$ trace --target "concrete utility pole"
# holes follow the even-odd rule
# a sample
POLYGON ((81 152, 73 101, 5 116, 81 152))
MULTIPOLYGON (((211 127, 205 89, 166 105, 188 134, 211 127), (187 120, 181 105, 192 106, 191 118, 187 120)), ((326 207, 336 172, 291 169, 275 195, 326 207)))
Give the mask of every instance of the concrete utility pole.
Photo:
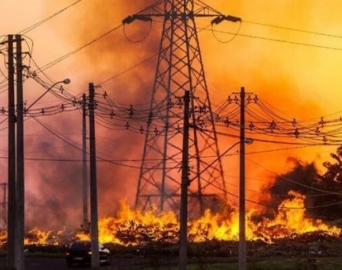
POLYGON ((17 75, 17 184, 17 194, 16 198, 17 202, 17 216, 18 214, 16 236, 17 236, 16 247, 16 264, 17 270, 24 270, 24 246, 25 224, 25 192, 24 169, 24 131, 23 110, 24 106, 23 95, 23 90, 22 71, 23 67, 22 62, 22 48, 21 43, 22 39, 20 35, 16 35, 16 57, 17 63, 16 67, 17 75))
POLYGON ((179 270, 186 270, 187 266, 187 231, 188 209, 188 187, 190 183, 189 180, 189 169, 188 165, 189 159, 189 114, 190 92, 185 90, 184 103, 184 118, 183 137, 182 168, 181 191, 181 197, 180 218, 179 257, 179 270))
POLYGON ((91 258, 91 268, 97 268, 100 266, 99 257, 98 228, 98 217, 97 194, 97 184, 96 161, 96 152, 95 129, 94 97, 95 95, 94 84, 90 82, 89 87, 89 123, 90 155, 90 195, 91 217, 91 253, 92 251, 91 258))
POLYGON ((23 99, 23 88, 22 71, 23 67, 22 60, 22 39, 21 35, 8 35, 8 64, 8 115, 8 177, 8 225, 7 223, 8 242, 7 265, 11 268, 18 270, 24 270, 24 237, 25 225, 24 204, 25 200, 24 167, 24 146, 23 99), (15 72, 16 74, 16 91, 17 113, 15 116, 15 72), (16 67, 14 67, 14 59, 16 59, 16 67))
POLYGON ((83 228, 85 231, 89 231, 88 206, 88 188, 87 167, 87 146, 86 139, 87 141, 86 135, 87 131, 86 126, 86 96, 87 95, 83 94, 82 117, 82 150, 83 148, 82 155, 82 168, 83 190, 83 228))
POLYGON ((8 207, 7 242, 7 265, 10 269, 15 267, 15 244, 16 212, 16 161, 15 157, 16 153, 15 126, 15 105, 14 101, 15 97, 14 90, 14 53, 13 42, 14 40, 13 35, 9 35, 8 38, 8 207))
POLYGON ((245 91, 242 86, 240 94, 240 103, 241 101, 240 110, 240 171, 239 204, 239 270, 246 270, 246 234, 245 229, 246 231, 245 208, 245 91))

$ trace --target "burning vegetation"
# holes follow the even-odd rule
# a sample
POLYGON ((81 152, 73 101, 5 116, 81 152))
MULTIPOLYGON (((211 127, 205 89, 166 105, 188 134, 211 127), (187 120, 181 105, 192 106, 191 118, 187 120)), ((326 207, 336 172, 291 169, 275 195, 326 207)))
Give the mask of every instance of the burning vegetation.
MULTIPOLYGON (((169 244, 173 244, 178 242, 179 225, 175 213, 171 212, 159 214, 154 210, 143 212, 131 209, 124 201, 121 201, 119 209, 115 216, 100 219, 99 224, 99 234, 100 242, 105 243, 117 244, 124 246, 145 246, 151 243, 169 244)), ((315 233, 320 236, 325 235, 328 237, 339 238, 342 230, 335 226, 329 226, 318 219, 314 220, 305 217, 305 213, 304 202, 305 196, 295 192, 290 192, 291 199, 284 200, 278 207, 278 214, 272 219, 265 217, 256 219, 257 213, 251 209, 247 215, 247 239, 250 241, 259 241, 267 243, 274 243, 281 239, 289 238, 294 239, 300 237, 301 235, 315 233)), ((234 211, 230 213, 223 214, 211 213, 208 209, 201 218, 188 222, 188 236, 189 242, 202 242, 214 240, 225 241, 238 241, 238 213, 234 211)), ((89 234, 81 231, 69 232, 63 231, 45 231, 37 229, 32 229, 26 233, 25 245, 63 245, 75 239, 89 239, 89 234)), ((6 234, 3 230, 1 233, 1 242, 3 246, 6 242, 6 234)))
MULTIPOLYGON (((265 187, 264 199, 259 199, 259 204, 265 207, 258 209, 252 208, 246 213, 247 219, 246 237, 249 242, 249 250, 253 248, 260 251, 260 247, 271 246, 277 252, 300 253, 305 249, 310 252, 312 242, 319 245, 319 252, 324 252, 331 255, 332 248, 327 247, 324 243, 336 243, 341 241, 341 230, 335 217, 334 220, 329 219, 330 211, 335 211, 341 191, 340 182, 340 167, 335 165, 340 163, 341 152, 339 148, 338 155, 331 155, 338 163, 326 165, 327 171, 324 175, 319 175, 313 164, 303 164, 297 161, 292 171, 278 177, 273 183, 265 187), (292 180, 285 185, 285 178, 297 179, 300 184, 295 186, 292 180), (321 206, 325 207, 326 215, 321 218, 312 218, 321 214, 321 206), (329 190, 327 196, 317 196, 317 191, 329 190), (280 199, 279 190, 286 192, 280 199), (330 189, 325 189, 325 185, 329 185, 330 189), (297 249, 298 242, 302 246, 297 249)), ((105 244, 129 248, 136 248, 156 246, 160 247, 171 246, 178 243, 179 237, 179 224, 176 212, 163 212, 159 214, 157 210, 143 211, 133 209, 122 199, 115 215, 104 217, 99 220, 99 241, 105 244)), ((208 209, 201 217, 188 221, 188 240, 191 245, 203 243, 210 246, 216 245, 212 252, 222 250, 222 254, 237 254, 237 244, 239 236, 239 220, 238 211, 230 206, 225 212, 215 213, 208 209), (224 242, 226 247, 221 248, 224 242)), ((89 233, 81 230, 68 231, 64 230, 56 231, 52 230, 48 231, 35 228, 26 232, 25 246, 39 246, 64 247, 74 240, 78 239, 82 240, 90 239, 89 233)), ((0 232, 0 244, 2 248, 6 249, 6 229, 0 232)))

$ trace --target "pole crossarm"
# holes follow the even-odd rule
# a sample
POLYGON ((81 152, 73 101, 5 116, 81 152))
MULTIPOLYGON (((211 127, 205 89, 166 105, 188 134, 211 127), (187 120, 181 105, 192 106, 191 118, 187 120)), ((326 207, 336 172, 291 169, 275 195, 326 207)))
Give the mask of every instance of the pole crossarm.
POLYGON ((192 19, 196 17, 205 18, 214 18, 211 23, 213 24, 217 24, 225 20, 233 22, 241 22, 241 18, 230 15, 225 15, 206 4, 201 1, 196 2, 192 3, 188 3, 188 5, 194 5, 186 13, 180 10, 174 9, 170 12, 165 12, 164 4, 165 8, 167 4, 165 1, 160 1, 155 4, 148 7, 136 14, 131 15, 125 18, 122 22, 124 24, 129 24, 136 20, 145 21, 151 22, 153 17, 162 17, 166 20, 179 19, 192 19))

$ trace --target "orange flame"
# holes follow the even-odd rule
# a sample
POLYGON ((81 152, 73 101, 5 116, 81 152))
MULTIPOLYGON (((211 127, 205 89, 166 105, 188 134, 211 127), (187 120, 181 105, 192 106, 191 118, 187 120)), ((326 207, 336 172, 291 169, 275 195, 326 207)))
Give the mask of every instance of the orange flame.
POLYGON ((304 204, 305 196, 291 190, 288 194, 293 196, 293 198, 285 200, 281 203, 278 209, 278 214, 274 220, 267 219, 265 218, 259 223, 255 226, 251 226, 252 231, 255 232, 253 238, 260 239, 266 241, 272 241, 272 239, 277 239, 282 238, 291 237, 296 234, 305 234, 303 233, 322 231, 332 236, 337 236, 341 234, 341 230, 335 226, 330 226, 325 224, 319 219, 314 220, 312 219, 305 218, 305 209, 304 204))
MULTIPOLYGON (((103 243, 111 243, 129 246, 134 246, 147 244, 152 242, 167 243, 177 243, 179 234, 179 226, 175 212, 168 212, 159 214, 154 210, 144 212, 132 209, 122 200, 116 216, 103 218, 99 222, 99 241, 103 243)), ((288 194, 293 197, 283 201, 279 207, 277 216, 273 219, 265 218, 258 222, 253 222, 251 218, 256 212, 253 208, 246 214, 247 218, 246 234, 247 240, 260 240, 271 243, 278 239, 285 238, 291 238, 305 233, 316 232, 323 232, 328 235, 338 237, 341 233, 341 229, 325 224, 319 219, 314 220, 306 218, 304 204, 305 196, 292 191, 288 194)), ((188 240, 194 242, 201 242, 214 239, 228 241, 237 241, 239 232, 238 222, 239 217, 237 212, 228 213, 214 214, 207 210, 199 219, 188 222, 188 240)), ((46 231, 36 228, 27 232, 24 243, 27 245, 58 245, 65 241, 65 231, 46 231)), ((89 234, 82 232, 75 232, 72 236, 68 236, 69 240, 73 239, 90 240, 89 234)), ((1 231, 0 238, 0 244, 6 243, 6 231, 1 231)))
POLYGON ((61 240, 60 237, 63 236, 64 232, 63 230, 57 231, 57 232, 52 230, 48 231, 41 230, 37 228, 34 228, 27 232, 26 233, 24 241, 25 246, 26 245, 57 245, 61 244, 61 240))
MULTIPOLYGON (((119 210, 116 217, 108 217, 104 218, 99 221, 99 237, 101 242, 108 243, 115 243, 123 245, 133 245, 144 244, 149 241, 176 242, 178 238, 179 225, 176 216, 173 212, 159 214, 154 210, 143 212, 131 209, 124 201, 121 201, 119 210)), ((322 231, 329 235, 338 237, 342 230, 334 226, 325 225, 320 219, 313 220, 305 217, 304 196, 298 193, 291 191, 292 199, 284 200, 278 208, 278 215, 273 219, 263 218, 261 222, 255 223, 251 220, 251 216, 256 212, 252 209, 247 214, 247 222, 246 235, 248 240, 261 240, 267 242, 272 242, 277 239, 289 237, 306 233, 322 231)), ((196 242, 200 242, 214 239, 227 241, 231 240, 235 241, 238 240, 239 229, 238 224, 239 217, 237 212, 226 214, 214 214, 207 210, 202 217, 196 220, 188 222, 188 237, 190 241, 196 242)), ((82 239, 88 235, 80 234, 76 236, 82 239)))

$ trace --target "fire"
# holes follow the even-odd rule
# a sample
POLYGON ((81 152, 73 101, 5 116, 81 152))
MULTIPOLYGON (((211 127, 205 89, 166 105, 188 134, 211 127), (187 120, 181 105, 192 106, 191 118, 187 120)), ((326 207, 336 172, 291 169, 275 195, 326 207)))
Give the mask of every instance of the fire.
MULTIPOLYGON (((121 201, 119 209, 115 217, 108 217, 104 218, 99 221, 99 241, 103 243, 112 243, 124 245, 132 245, 145 244, 151 241, 158 241, 162 240, 167 242, 172 240, 176 237, 175 233, 178 229, 177 216, 172 212, 168 212, 158 215, 155 210, 153 210, 142 212, 138 210, 133 210, 123 201, 121 201)), ((84 233, 75 235, 81 239, 86 239, 90 237, 84 233)))
MULTIPOLYGON (((167 212, 158 214, 156 210, 144 211, 132 210, 123 199, 115 216, 106 217, 99 220, 99 241, 103 243, 110 243, 129 246, 145 245, 152 242, 165 243, 177 243, 179 234, 179 226, 175 212, 167 212)), ((278 208, 278 214, 272 219, 264 217, 259 222, 253 221, 252 216, 257 212, 252 208, 246 215, 247 224, 246 233, 247 240, 261 240, 265 242, 271 243, 278 239, 287 238, 292 238, 307 233, 318 232, 322 232, 327 235, 337 237, 341 234, 341 229, 323 223, 322 220, 306 218, 304 204, 305 196, 292 191, 289 194, 292 198, 283 201, 278 208)), ((238 223, 239 217, 236 211, 225 213, 218 213, 214 214, 208 209, 201 218, 188 222, 188 239, 192 242, 201 242, 209 240, 238 241, 239 228, 238 223)), ((26 232, 25 245, 61 245, 76 239, 90 239, 89 234, 81 231, 67 234, 64 230, 58 231, 46 231, 36 228, 26 232)), ((0 235, 0 240, 2 245, 6 243, 6 231, 2 231, 0 235)))
POLYGON ((203 216, 197 220, 193 221, 189 223, 189 239, 191 239, 195 242, 200 242, 213 239, 222 240, 238 240, 238 215, 235 211, 229 215, 212 214, 210 210, 206 210, 203 216))
MULTIPOLYGON (((120 208, 115 217, 108 217, 104 218, 99 221, 99 237, 101 242, 108 243, 115 243, 123 245, 134 245, 145 244, 152 241, 167 242, 178 242, 179 225, 175 213, 171 212, 159 214, 154 210, 143 212, 131 209, 124 201, 121 201, 120 208)), ((283 201, 279 207, 277 216, 273 219, 264 218, 258 222, 253 222, 251 217, 255 212, 254 208, 247 213, 247 223, 246 234, 248 240, 261 240, 267 242, 272 242, 277 239, 290 237, 311 232, 324 232, 329 235, 338 237, 342 230, 334 226, 325 225, 320 219, 313 220, 305 217, 304 196, 295 192, 289 192, 292 198, 283 201)), ((239 217, 237 212, 229 213, 214 214, 208 209, 201 218, 188 222, 188 235, 189 241, 196 242, 201 242, 212 239, 227 241, 234 241, 238 240, 239 229, 238 224, 239 217)), ((79 236, 82 240, 87 235, 81 234, 79 236)))
POLYGON ((65 233, 64 230, 57 231, 57 232, 52 230, 48 231, 41 230, 37 228, 35 228, 28 231, 25 236, 24 243, 26 245, 58 245, 62 242, 61 239, 65 233))
POLYGON ((312 232, 322 231, 328 234, 333 236, 337 236, 341 233, 341 229, 340 229, 335 226, 329 226, 325 224, 319 219, 314 220, 312 219, 305 218, 305 211, 304 202, 305 196, 291 190, 288 194, 293 196, 293 198, 285 200, 281 203, 278 209, 278 214, 274 220, 272 220, 265 218, 259 223, 254 225, 249 223, 249 225, 254 233, 254 238, 259 239, 270 242, 275 239, 290 237, 294 235, 302 234, 312 232))

